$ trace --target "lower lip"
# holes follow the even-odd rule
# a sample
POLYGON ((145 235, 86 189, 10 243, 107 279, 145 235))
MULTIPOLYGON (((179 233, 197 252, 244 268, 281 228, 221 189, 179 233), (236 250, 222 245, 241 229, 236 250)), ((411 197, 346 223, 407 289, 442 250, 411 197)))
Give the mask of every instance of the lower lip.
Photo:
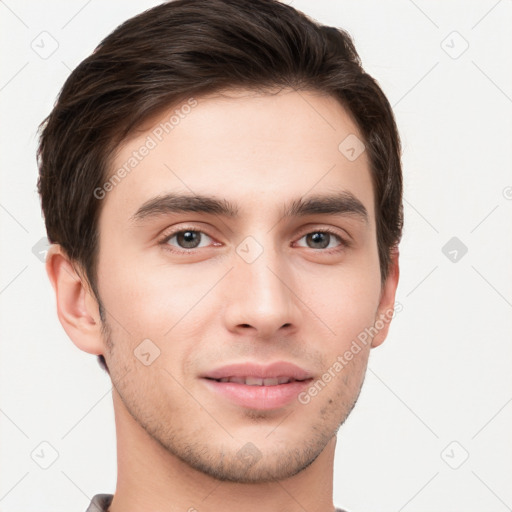
POLYGON ((285 384, 280 384, 273 386, 251 386, 244 384, 229 382, 220 382, 210 379, 203 379, 210 388, 215 392, 227 398, 231 401, 240 406, 253 409, 264 410, 269 410, 282 407, 294 400, 300 392, 304 390, 310 383, 311 379, 303 381, 296 381, 285 384))

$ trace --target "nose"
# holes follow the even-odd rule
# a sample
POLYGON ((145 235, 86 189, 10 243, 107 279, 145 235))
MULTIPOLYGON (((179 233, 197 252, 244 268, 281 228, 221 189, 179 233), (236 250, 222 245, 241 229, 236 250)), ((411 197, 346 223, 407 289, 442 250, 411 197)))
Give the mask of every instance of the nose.
POLYGON ((225 294, 227 301, 224 312, 224 320, 229 331, 237 334, 246 335, 263 339, 270 339, 275 336, 294 333, 297 329, 301 317, 299 291, 294 289, 292 268, 284 260, 284 256, 269 248, 265 248, 261 254, 253 261, 247 260, 237 254, 234 255, 234 267, 229 276, 225 294))

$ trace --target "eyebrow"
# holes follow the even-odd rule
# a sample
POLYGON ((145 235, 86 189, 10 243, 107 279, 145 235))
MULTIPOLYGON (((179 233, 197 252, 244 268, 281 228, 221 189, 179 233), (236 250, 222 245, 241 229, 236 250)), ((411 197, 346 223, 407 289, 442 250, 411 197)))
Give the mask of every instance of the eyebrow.
MULTIPOLYGON (((201 213, 217 215, 228 218, 237 218, 240 210, 237 205, 225 199, 202 195, 170 193, 154 197, 143 203, 130 219, 134 223, 172 213, 201 213)), ((296 199, 285 205, 281 212, 281 217, 301 217, 320 214, 352 216, 368 224, 368 213, 361 201, 348 191, 343 191, 338 193, 323 195, 315 195, 296 199)))

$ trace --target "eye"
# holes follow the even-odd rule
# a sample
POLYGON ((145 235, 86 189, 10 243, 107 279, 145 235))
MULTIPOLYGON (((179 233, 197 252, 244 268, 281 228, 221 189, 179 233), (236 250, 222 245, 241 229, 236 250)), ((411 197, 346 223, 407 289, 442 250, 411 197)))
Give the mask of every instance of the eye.
POLYGON ((319 230, 317 231, 312 231, 301 237, 301 240, 305 238, 306 240, 306 247, 313 249, 334 249, 334 251, 329 250, 324 252, 333 252, 349 246, 349 244, 346 240, 336 233, 335 233, 330 230, 319 230), (339 242, 336 246, 336 239, 339 242))
MULTIPOLYGON (((165 249, 177 254, 189 254, 194 253, 194 250, 214 245, 223 245, 217 242, 214 242, 212 237, 200 230, 193 228, 181 228, 165 235, 163 239, 159 242, 165 249)), ((306 245, 299 245, 297 246, 318 250, 325 253, 337 252, 351 246, 349 242, 337 233, 328 229, 311 231, 303 235, 299 240, 305 239, 306 245)))
POLYGON ((173 252, 184 253, 194 249, 200 248, 210 245, 207 243, 203 245, 204 239, 212 241, 211 237, 202 231, 195 229, 189 229, 181 229, 172 233, 167 235, 160 243, 167 246, 176 247, 183 249, 182 251, 170 249, 173 252))

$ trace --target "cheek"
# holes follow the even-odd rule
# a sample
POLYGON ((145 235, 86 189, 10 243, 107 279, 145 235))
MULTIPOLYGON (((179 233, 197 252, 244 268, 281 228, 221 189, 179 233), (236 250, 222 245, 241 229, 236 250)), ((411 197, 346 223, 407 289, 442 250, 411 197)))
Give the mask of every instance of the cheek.
POLYGON ((191 319, 198 320, 198 316, 207 317, 213 313, 211 308, 215 295, 214 285, 226 271, 225 266, 171 264, 159 259, 148 258, 143 264, 142 258, 124 258, 122 264, 111 264, 105 256, 99 273, 100 295, 108 312, 112 315, 111 322, 116 321, 135 337, 148 338, 158 340, 166 340, 175 328, 174 333, 190 327, 191 319), (209 307, 205 311, 205 303, 209 307))
POLYGON ((308 316, 325 335, 325 341, 330 342, 331 348, 338 351, 374 322, 380 296, 380 276, 377 270, 362 265, 359 269, 340 266, 337 270, 335 266, 321 274, 297 279, 297 293, 308 307, 308 316))

